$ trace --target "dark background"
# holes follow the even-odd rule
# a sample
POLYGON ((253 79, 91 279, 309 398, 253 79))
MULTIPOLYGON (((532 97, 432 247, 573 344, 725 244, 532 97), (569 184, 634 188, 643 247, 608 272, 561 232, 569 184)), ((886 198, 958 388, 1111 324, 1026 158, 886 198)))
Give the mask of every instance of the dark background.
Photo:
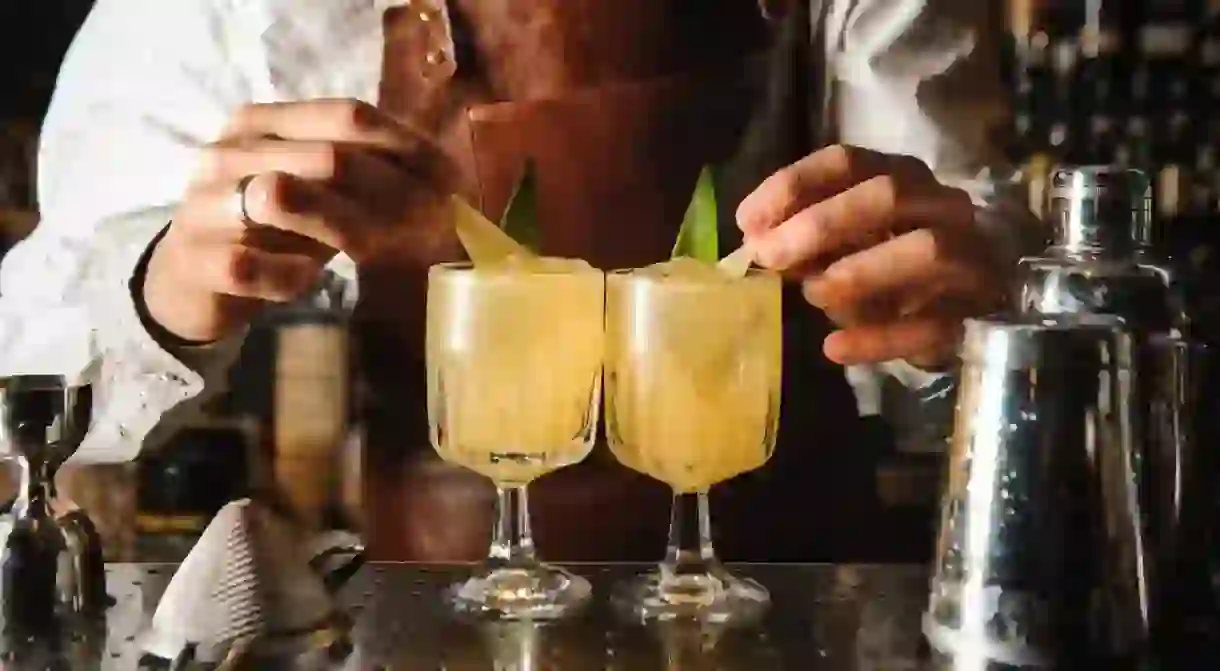
POLYGON ((34 179, 34 160, 38 127, 50 98, 59 65, 76 31, 92 6, 94 0, 33 0, 0 2, 0 85, 0 252, 35 224, 34 179))

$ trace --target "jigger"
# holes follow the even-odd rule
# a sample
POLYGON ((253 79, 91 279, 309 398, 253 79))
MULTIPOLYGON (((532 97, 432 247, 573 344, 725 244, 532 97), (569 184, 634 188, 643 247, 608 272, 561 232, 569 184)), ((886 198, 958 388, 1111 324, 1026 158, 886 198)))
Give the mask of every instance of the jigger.
POLYGON ((941 668, 968 671, 1037 668, 1077 668, 1078 664, 1098 662, 1113 670, 1144 655, 1149 642, 1151 541, 1144 529, 1146 491, 1138 474, 1144 457, 1138 408, 1136 346, 1118 319, 1087 315, 967 321, 958 400, 930 601, 922 626, 941 668))
POLYGON ((3 618, 0 640, 5 660, 32 660, 46 654, 56 657, 71 655, 86 631, 103 616, 108 603, 99 535, 86 514, 70 502, 56 496, 55 473, 76 452, 88 429, 92 407, 91 387, 73 384, 59 376, 14 376, 0 379, 0 446, 21 468, 20 488, 10 508, 0 520, 0 614, 3 618))

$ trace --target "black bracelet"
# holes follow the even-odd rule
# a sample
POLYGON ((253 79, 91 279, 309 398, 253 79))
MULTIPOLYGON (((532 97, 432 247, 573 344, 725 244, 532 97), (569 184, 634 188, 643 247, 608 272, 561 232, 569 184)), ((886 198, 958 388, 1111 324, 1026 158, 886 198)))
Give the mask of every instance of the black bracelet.
POLYGON ((152 253, 168 232, 173 222, 169 222, 152 240, 137 262, 129 286, 136 313, 142 325, 153 339, 167 349, 180 349, 206 347, 216 341, 196 341, 183 338, 171 332, 154 319, 148 309, 144 296, 144 283, 152 253))

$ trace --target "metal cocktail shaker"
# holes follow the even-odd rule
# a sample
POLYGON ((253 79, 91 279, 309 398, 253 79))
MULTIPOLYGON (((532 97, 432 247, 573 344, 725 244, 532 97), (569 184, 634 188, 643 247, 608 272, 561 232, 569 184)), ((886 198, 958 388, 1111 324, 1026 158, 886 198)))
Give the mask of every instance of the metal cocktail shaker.
POLYGON ((1218 420, 1205 404, 1209 396, 1203 385, 1215 385, 1214 356, 1195 310, 1198 285, 1184 269, 1157 251, 1158 232, 1151 214, 1151 181, 1141 171, 1104 166, 1058 167, 1051 175, 1049 214, 1053 230, 1052 244, 1041 256, 1020 261, 1018 309, 1022 315, 1107 314, 1119 319, 1136 340, 1135 355, 1142 372, 1132 411, 1138 416, 1147 457, 1140 465, 1140 485, 1146 505, 1144 522, 1151 540, 1148 577, 1154 630, 1168 647, 1181 647, 1170 641, 1189 628, 1212 618, 1215 608, 1206 556, 1212 533, 1217 465, 1213 438, 1218 420))
POLYGON ((948 483, 943 498, 936 570, 923 629, 943 668, 976 670, 1056 667, 1100 660, 1113 664, 1138 655, 1147 639, 1147 604, 1144 574, 1148 541, 1141 526, 1141 500, 1133 473, 1141 459, 1137 418, 1131 409, 1139 374, 1133 363, 1134 341, 1114 318, 1041 318, 967 322, 954 435, 950 446, 948 483))
POLYGON ((1054 231, 1051 246, 1041 255, 1020 261, 1014 314, 968 323, 935 577, 924 631, 944 662, 953 669, 1049 668, 1102 661, 1109 669, 1148 658, 1168 658, 1193 640, 1185 634, 1215 611, 1207 563, 1214 484, 1213 425, 1202 403, 1220 379, 1208 373, 1214 359, 1192 314, 1188 279, 1155 251, 1149 181, 1139 171, 1088 167, 1056 169, 1051 178, 1050 211, 1054 231))

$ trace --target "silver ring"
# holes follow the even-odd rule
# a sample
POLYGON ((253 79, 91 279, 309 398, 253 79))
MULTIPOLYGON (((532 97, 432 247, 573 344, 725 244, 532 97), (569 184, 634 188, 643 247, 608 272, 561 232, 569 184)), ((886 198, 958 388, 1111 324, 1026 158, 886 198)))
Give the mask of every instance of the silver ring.
POLYGON ((247 197, 248 187, 258 175, 249 175, 242 178, 238 183, 236 189, 236 209, 239 217, 244 226, 249 227, 257 227, 262 225, 251 217, 248 212, 247 205, 247 197))

